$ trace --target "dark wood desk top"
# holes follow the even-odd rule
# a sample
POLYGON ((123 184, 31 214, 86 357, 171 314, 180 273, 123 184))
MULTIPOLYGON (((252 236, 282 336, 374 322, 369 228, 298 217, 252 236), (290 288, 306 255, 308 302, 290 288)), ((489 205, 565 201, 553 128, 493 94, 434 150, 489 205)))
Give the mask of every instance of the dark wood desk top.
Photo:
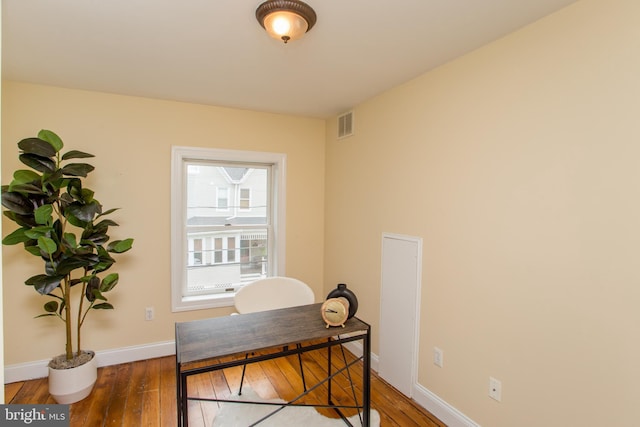
POLYGON ((345 327, 335 327, 327 328, 321 316, 321 303, 246 314, 233 315, 194 321, 176 323, 176 352, 177 362, 181 364, 237 354, 242 354, 265 349, 332 337, 333 336, 358 332, 366 333, 370 326, 356 317, 347 320, 345 327))

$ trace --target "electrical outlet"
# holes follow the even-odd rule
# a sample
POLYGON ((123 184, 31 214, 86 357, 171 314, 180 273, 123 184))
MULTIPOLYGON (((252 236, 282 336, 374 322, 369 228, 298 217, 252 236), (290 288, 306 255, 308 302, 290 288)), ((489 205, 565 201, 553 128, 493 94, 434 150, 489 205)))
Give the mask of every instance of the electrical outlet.
POLYGON ((145 310, 145 319, 146 321, 150 321, 154 319, 154 308, 152 307, 147 307, 145 310))
POLYGON ((433 352, 433 363, 437 366, 442 368, 443 366, 443 350, 437 347, 434 347, 433 352))
POLYGON ((489 397, 499 402, 501 401, 501 396, 502 388, 501 381, 498 380, 490 376, 489 381, 489 397))

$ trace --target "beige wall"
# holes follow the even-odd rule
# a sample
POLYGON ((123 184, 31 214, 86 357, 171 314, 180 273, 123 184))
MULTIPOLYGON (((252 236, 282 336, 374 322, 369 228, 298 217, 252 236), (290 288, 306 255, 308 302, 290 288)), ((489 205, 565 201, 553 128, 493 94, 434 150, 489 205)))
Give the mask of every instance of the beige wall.
MULTIPOLYGON (((323 293, 323 232, 325 123, 320 120, 71 90, 4 81, 2 97, 2 183, 9 183, 13 170, 19 167, 16 142, 25 137, 34 136, 41 128, 52 129, 64 139, 66 149, 77 149, 97 155, 91 162, 97 168, 90 176, 89 185, 105 208, 121 207, 112 217, 121 225, 113 229, 112 237, 135 237, 134 250, 121 256, 114 270, 120 273, 120 282, 109 298, 115 307, 115 311, 94 311, 84 329, 84 347, 98 351, 172 340, 174 336, 174 322, 229 314, 231 309, 205 310, 188 313, 172 314, 170 306, 170 158, 172 145, 241 149, 287 153, 287 274, 309 283, 318 297, 323 293), (146 306, 155 306, 155 321, 143 320, 146 306)), ((27 277, 39 273, 42 267, 36 259, 26 255, 20 246, 4 248, 4 327, 5 361, 7 365, 46 359, 65 351, 62 324, 53 318, 34 319, 45 300, 22 283, 27 277)), ((13 230, 16 226, 4 220, 4 230, 13 230)))
MULTIPOLYGON (((637 426, 639 422, 640 380, 640 142, 640 3, 636 0, 583 0, 518 32, 364 103, 354 110, 356 136, 336 142, 334 120, 327 127, 325 282, 329 285, 345 280, 362 300, 360 314, 378 329, 381 240, 383 231, 423 237, 424 242, 418 382, 483 426, 499 427, 548 426, 637 426), (502 403, 487 397, 489 375, 503 381, 502 403), (432 364, 433 346, 444 350, 444 369, 432 364)), ((374 352, 378 352, 378 338, 374 331, 374 352)))

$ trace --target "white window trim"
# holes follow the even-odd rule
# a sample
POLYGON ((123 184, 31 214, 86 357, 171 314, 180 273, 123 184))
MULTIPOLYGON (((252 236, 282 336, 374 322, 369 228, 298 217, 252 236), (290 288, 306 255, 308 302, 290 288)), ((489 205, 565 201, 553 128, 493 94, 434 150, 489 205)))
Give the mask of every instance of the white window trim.
POLYGON ((285 221, 286 207, 286 154, 265 152, 218 149, 177 146, 172 146, 171 169, 171 288, 172 312, 175 312, 233 306, 233 295, 226 294, 212 296, 182 297, 182 286, 186 282, 187 250, 186 233, 184 229, 186 222, 184 207, 186 203, 186 193, 184 187, 187 174, 184 168, 184 160, 213 160, 264 163, 274 164, 273 179, 274 192, 272 217, 275 229, 274 245, 278 247, 269 248, 269 256, 273 258, 273 270, 270 275, 285 275, 286 243, 285 221))

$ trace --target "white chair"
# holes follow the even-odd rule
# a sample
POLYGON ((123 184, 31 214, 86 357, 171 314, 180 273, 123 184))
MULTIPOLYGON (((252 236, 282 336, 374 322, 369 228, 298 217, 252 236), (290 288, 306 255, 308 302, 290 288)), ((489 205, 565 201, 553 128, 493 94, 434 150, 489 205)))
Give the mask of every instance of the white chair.
POLYGON ((315 299, 313 292, 309 286, 298 279, 287 277, 275 276, 257 280, 242 287, 236 292, 234 302, 236 309, 239 313, 249 313, 309 304, 313 304, 315 299))
MULTIPOLYGON (((242 314, 312 304, 316 301, 313 292, 309 286, 303 282, 294 278, 277 276, 257 280, 240 288, 235 294, 234 303, 237 312, 242 314)), ((306 384, 302 364, 301 355, 298 354, 300 369, 304 389, 306 392, 306 384)), ((246 368, 246 363, 243 367, 240 386, 238 394, 241 395, 244 376, 246 368)), ((298 349, 301 345, 297 344, 298 349)))

